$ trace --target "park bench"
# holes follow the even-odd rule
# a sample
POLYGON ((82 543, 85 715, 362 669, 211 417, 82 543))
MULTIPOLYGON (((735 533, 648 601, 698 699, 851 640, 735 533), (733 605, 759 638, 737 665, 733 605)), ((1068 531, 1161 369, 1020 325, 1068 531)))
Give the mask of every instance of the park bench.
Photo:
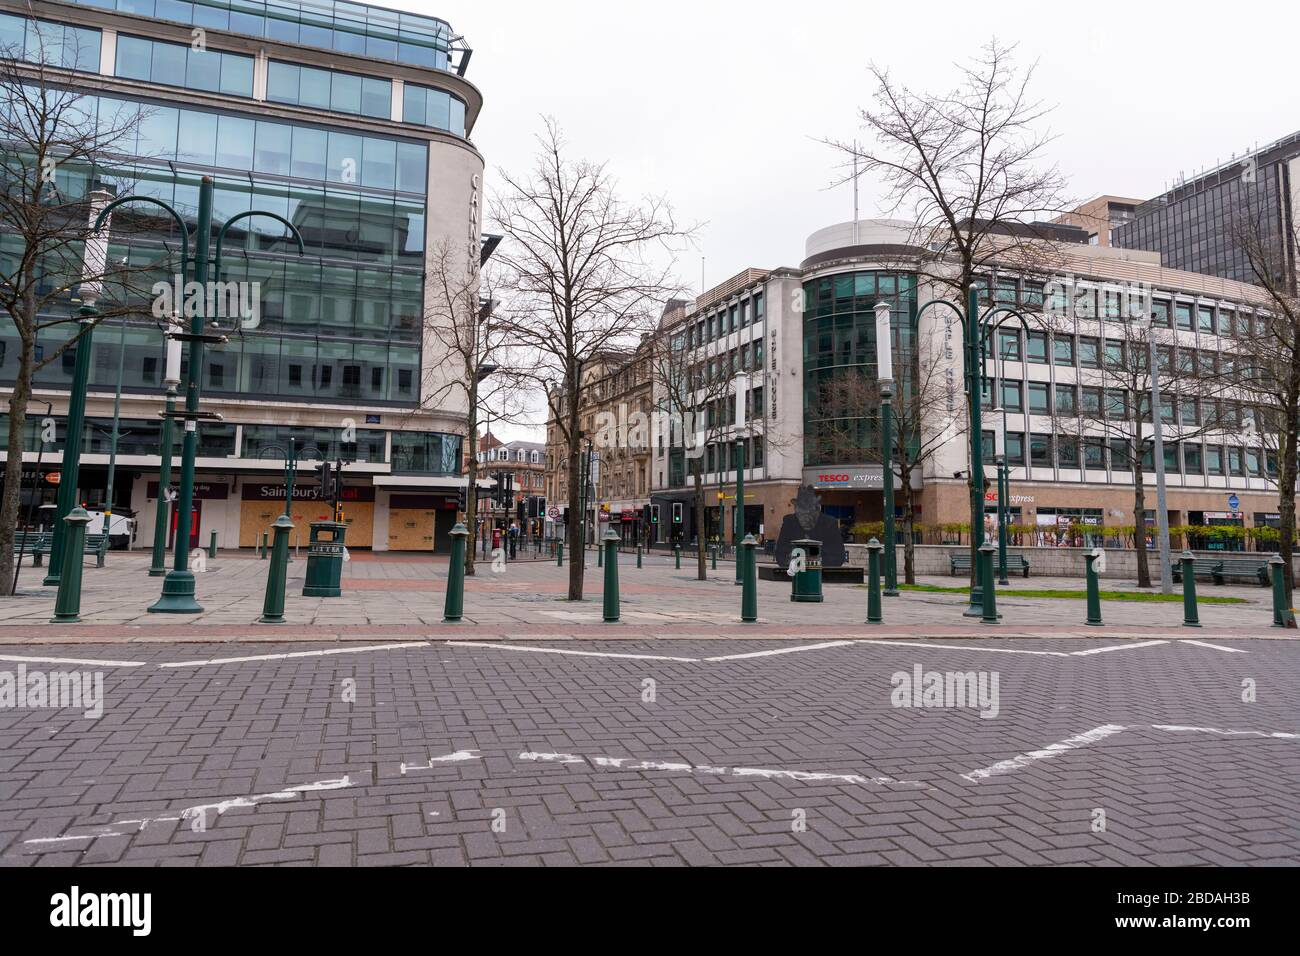
POLYGON ((1219 585, 1224 584, 1227 578, 1243 579, 1247 580, 1254 579, 1262 587, 1267 587, 1271 584, 1268 563, 1257 559, 1246 559, 1227 559, 1223 560, 1213 575, 1214 582, 1219 585))
MULTIPOLYGON (((38 567, 43 565, 43 556, 49 554, 53 544, 53 532, 25 532, 19 531, 15 537, 15 552, 33 555, 33 566, 38 567)), ((94 554, 97 568, 104 568, 106 554, 109 548, 109 536, 97 532, 97 534, 87 534, 85 540, 85 554, 94 554)))
MULTIPOLYGON (((972 564, 969 553, 962 553, 950 556, 950 575, 955 576, 962 572, 969 573, 972 564)), ((1030 564, 1022 555, 1015 555, 1007 554, 1007 572, 1020 572, 1025 579, 1030 577, 1030 564)))
MULTIPOLYGON (((1218 574, 1222 561, 1218 559, 1209 559, 1200 558, 1192 560, 1192 568, 1194 577, 1203 578, 1209 578, 1219 583, 1218 574)), ((1182 562, 1176 560, 1171 562, 1172 570, 1172 578, 1175 583, 1182 583, 1182 562)))

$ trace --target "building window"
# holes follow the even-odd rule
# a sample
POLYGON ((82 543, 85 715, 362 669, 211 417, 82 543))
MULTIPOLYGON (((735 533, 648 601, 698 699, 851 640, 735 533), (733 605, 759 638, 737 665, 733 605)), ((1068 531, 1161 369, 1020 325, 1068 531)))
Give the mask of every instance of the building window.
POLYGON ((1050 384, 1045 382, 1028 382, 1028 400, 1030 413, 1040 415, 1050 415, 1050 384))
POLYGON ((461 99, 445 91, 408 83, 404 85, 403 100, 403 121, 410 123, 447 131, 459 136, 465 136, 466 106, 461 99))
POLYGON ((1054 363, 1059 366, 1073 366, 1075 362, 1075 350, 1073 337, 1066 335, 1058 335, 1053 338, 1054 348, 1054 363))
POLYGON ((120 33, 117 40, 115 76, 144 81, 158 85, 173 86, 252 98, 254 57, 213 50, 198 50, 188 45, 156 41, 120 33))
POLYGON ((100 62, 101 34, 100 30, 77 27, 54 22, 0 13, 0 50, 7 56, 12 55, 27 62, 44 64, 65 69, 98 73, 100 62))
POLYGON ((1099 343, 1096 338, 1088 337, 1080 337, 1079 342, 1078 354, 1079 366, 1086 368, 1100 368, 1099 351, 1099 343))
POLYGON ((1077 386, 1070 384, 1057 384, 1055 388, 1055 401, 1057 414, 1063 416, 1072 416, 1078 413, 1077 386))
POLYGON ((1047 346, 1048 338, 1046 332, 1036 332, 1032 331, 1028 333, 1027 348, 1028 360, 1033 363, 1046 364, 1048 360, 1047 355, 1047 346))

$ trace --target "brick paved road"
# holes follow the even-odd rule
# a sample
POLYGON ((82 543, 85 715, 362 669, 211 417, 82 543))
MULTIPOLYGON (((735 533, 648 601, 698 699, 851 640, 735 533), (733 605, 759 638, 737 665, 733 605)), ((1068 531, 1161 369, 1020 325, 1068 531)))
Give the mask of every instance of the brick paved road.
POLYGON ((504 647, 435 642, 375 651, 348 645, 121 644, 0 649, 0 670, 71 667, 14 658, 54 656, 131 666, 104 666, 104 716, 93 721, 72 710, 0 710, 0 860, 5 866, 119 864, 201 865, 568 864, 1274 864, 1300 861, 1300 698, 1296 642, 1255 640, 1218 644, 1019 639, 1014 641, 812 645, 739 640, 594 642, 504 647), (998 676, 997 717, 983 720, 975 709, 891 707, 891 675, 924 671, 975 671, 998 676), (213 658, 309 654, 220 664, 213 658), (1254 681, 1258 702, 1243 703, 1243 681, 1254 681))

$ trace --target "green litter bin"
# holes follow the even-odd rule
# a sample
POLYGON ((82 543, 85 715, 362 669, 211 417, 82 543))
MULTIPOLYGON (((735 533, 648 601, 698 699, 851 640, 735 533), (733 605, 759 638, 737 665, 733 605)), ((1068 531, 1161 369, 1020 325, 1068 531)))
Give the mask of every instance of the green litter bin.
POLYGON ((804 556, 803 569, 798 571, 793 575, 791 601, 798 603, 823 603, 822 576, 821 542, 807 539, 793 541, 793 549, 802 549, 804 556))
POLYGON ((309 546, 303 596, 318 597, 341 597, 341 574, 345 548, 344 542, 347 525, 339 522, 313 522, 310 526, 309 546))

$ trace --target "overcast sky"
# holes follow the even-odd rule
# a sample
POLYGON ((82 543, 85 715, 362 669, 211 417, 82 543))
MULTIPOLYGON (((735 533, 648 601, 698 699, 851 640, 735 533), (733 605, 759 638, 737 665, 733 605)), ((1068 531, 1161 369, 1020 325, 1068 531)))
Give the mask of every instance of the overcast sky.
MULTIPOLYGON (((837 175, 835 155, 818 140, 855 136, 858 110, 873 90, 865 67, 873 61, 884 65, 916 90, 945 90, 954 82, 953 62, 967 57, 991 37, 1017 45, 1021 62, 1038 61, 1035 94, 1052 105, 1053 155, 1080 201, 1105 192, 1150 199, 1175 178, 1300 129, 1295 70, 1300 13, 1292 2, 1231 6, 1198 2, 1162 3, 1138 0, 1057 5, 1003 0, 910 2, 661 0, 655 4, 604 0, 389 0, 389 5, 444 17, 475 51, 466 77, 481 89, 486 101, 472 138, 487 160, 489 193, 495 167, 519 170, 530 165, 541 114, 555 116, 577 156, 608 162, 626 195, 663 194, 683 219, 702 223, 696 250, 681 259, 681 282, 699 291, 702 254, 707 288, 748 267, 794 266, 801 262, 806 235, 823 226, 852 218, 850 187, 828 188, 837 175)), ((862 216, 880 215, 877 189, 864 178, 860 191, 862 216)))

